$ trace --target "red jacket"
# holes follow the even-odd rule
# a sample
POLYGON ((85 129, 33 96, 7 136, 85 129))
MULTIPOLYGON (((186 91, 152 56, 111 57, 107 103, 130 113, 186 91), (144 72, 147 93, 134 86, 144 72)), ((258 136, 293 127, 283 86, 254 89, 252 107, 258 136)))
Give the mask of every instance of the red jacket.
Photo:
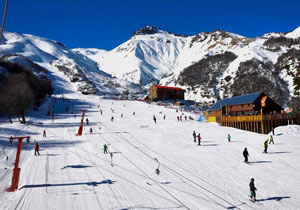
POLYGON ((197 134, 199 135, 197 136, 199 141, 201 138, 200 134, 197 134))
POLYGON ((39 146, 37 142, 35 145, 35 150, 39 150, 39 146))

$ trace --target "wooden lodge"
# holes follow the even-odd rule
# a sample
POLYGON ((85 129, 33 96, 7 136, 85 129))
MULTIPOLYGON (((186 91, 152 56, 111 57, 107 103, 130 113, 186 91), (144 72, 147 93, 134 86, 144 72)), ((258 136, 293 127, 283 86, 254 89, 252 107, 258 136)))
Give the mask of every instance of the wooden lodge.
POLYGON ((176 87, 161 86, 157 85, 154 85, 149 88, 149 99, 153 101, 164 100, 184 100, 184 89, 176 87))
POLYGON ((218 101, 206 112, 206 116, 209 122, 216 122, 224 126, 232 127, 236 128, 255 132, 260 133, 269 133, 272 129, 278 126, 292 124, 300 124, 300 113, 286 114, 283 108, 262 92, 257 92, 259 93, 254 93, 230 98, 222 99, 218 101))

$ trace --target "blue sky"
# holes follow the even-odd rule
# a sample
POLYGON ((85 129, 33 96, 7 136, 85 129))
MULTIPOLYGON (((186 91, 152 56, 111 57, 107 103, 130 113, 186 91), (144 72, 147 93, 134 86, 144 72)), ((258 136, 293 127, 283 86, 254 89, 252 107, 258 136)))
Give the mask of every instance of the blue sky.
MULTIPOLYGON (((291 31, 300 26, 300 17, 299 12, 300 4, 300 0, 212 0, 203 1, 198 0, 90 0, 10 0, 9 3, 5 29, 12 32, 28 33, 56 40, 61 42, 70 48, 82 47, 85 48, 91 47, 110 50, 129 39, 134 31, 146 25, 153 25, 177 34, 194 35, 203 31, 212 31, 216 29, 221 29, 249 37, 256 37, 268 32, 286 32, 291 31)), ((2 19, 5 1, 0 0, 0 13, 2 19)))

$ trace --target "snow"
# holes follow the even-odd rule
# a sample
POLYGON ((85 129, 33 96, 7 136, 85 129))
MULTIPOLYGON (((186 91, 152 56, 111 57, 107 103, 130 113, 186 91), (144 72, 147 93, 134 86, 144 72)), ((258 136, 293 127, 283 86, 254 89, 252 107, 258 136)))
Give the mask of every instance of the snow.
POLYGON ((291 32, 286 34, 285 37, 290 38, 295 38, 293 39, 298 38, 300 37, 300 25, 299 27, 295 29, 295 30, 291 32))
MULTIPOLYGON (((72 106, 77 118, 65 111, 67 100, 58 98, 54 107, 55 117, 54 122, 46 115, 50 99, 37 111, 30 111, 27 116, 28 124, 20 125, 15 118, 13 124, 7 123, 6 119, 1 118, 0 131, 0 147, 8 156, 8 162, 0 151, 0 195, 1 209, 124 209, 279 209, 297 209, 300 205, 300 183, 299 179, 300 171, 300 148, 299 143, 300 125, 283 126, 275 128, 274 145, 269 145, 269 154, 263 154, 263 142, 270 136, 240 130, 202 121, 190 120, 178 122, 176 118, 182 113, 170 108, 136 101, 114 100, 104 99, 97 96, 84 96, 72 91, 72 84, 65 81, 60 84, 60 94, 69 99, 69 106, 72 106), (23 143, 20 166, 21 170, 19 190, 12 192, 5 192, 5 188, 10 186, 13 164, 16 152, 16 144, 9 146, 7 137, 12 136, 31 135, 30 144, 23 143), (251 177, 255 178, 258 203, 248 202, 249 182, 251 177), (83 136, 76 136, 81 116, 81 109, 87 109, 86 117, 90 120, 89 125, 84 125, 83 136), (202 138, 201 147, 193 142, 192 133, 194 129, 202 138), (113 167, 109 154, 103 154, 102 148, 104 143, 109 144, 109 150, 113 155, 113 167), (39 141, 42 156, 34 156, 34 141, 39 141), (242 151, 248 147, 250 164, 243 163, 242 151), (47 187, 45 166, 49 158, 48 186, 47 187), (226 137, 229 132, 232 137, 232 142, 228 143, 226 137), (159 175, 155 173, 158 163, 156 159, 160 162, 159 175), (47 138, 42 137, 43 128, 47 133, 47 138), (157 119, 157 125, 153 121, 153 114, 157 119), (89 134, 89 128, 93 128, 93 134, 89 134), (103 109, 103 116, 98 110, 103 109), (162 120, 165 113, 167 120, 162 120), (114 121, 110 122, 113 115, 114 121)), ((182 114, 198 119, 198 115, 186 112, 182 114)), ((63 76, 57 73, 58 78, 63 76)))

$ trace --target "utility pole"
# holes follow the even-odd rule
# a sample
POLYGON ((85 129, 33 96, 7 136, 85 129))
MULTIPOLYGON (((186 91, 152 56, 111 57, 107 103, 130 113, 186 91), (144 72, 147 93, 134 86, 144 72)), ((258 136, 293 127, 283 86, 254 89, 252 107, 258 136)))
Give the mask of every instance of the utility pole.
POLYGON ((6 16, 8 4, 8 0, 6 0, 5 8, 4 11, 2 25, 0 35, 0 44, 1 46, 2 36, 3 32, 5 23, 6 16))

